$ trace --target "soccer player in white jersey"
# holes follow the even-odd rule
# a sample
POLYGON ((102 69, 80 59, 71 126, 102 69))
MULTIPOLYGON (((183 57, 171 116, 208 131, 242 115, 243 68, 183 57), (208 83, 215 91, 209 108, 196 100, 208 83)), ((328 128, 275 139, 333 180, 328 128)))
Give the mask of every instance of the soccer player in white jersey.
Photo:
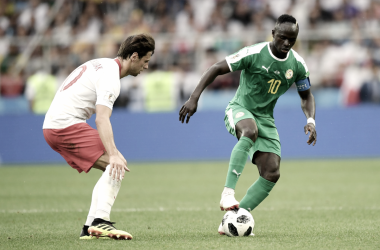
POLYGON ((66 79, 58 91, 45 117, 43 128, 43 132, 45 139, 52 149, 61 154, 70 166, 80 172, 89 172, 92 167, 104 172, 93 189, 91 205, 87 219, 80 235, 80 239, 111 239, 132 239, 132 235, 127 232, 118 230, 113 226, 114 222, 110 222, 110 216, 111 208, 116 198, 126 171, 130 171, 127 166, 127 161, 118 150, 115 144, 110 118, 112 111, 113 105, 120 92, 120 79, 128 75, 136 76, 148 67, 149 61, 155 50, 155 41, 151 36, 144 34, 130 36, 122 43, 115 59, 103 58, 91 60, 76 68, 66 79), (95 112, 97 130, 90 127, 86 122, 95 112))

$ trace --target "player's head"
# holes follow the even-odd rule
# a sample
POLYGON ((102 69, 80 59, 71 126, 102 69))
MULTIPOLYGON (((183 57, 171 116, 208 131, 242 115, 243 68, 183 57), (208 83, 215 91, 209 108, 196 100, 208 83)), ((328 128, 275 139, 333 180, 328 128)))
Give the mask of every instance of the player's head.
POLYGON ((296 41, 298 34, 299 30, 299 26, 296 20, 293 16, 285 14, 279 17, 276 22, 274 29, 272 32, 273 39, 272 44, 278 55, 285 57, 290 49, 292 48, 296 41))
POLYGON ((128 70, 128 74, 136 76, 143 70, 148 68, 148 64, 151 57, 154 53, 155 47, 155 40, 150 35, 144 34, 134 35, 130 36, 122 43, 118 52, 117 56, 125 60, 130 61, 130 66, 128 70))

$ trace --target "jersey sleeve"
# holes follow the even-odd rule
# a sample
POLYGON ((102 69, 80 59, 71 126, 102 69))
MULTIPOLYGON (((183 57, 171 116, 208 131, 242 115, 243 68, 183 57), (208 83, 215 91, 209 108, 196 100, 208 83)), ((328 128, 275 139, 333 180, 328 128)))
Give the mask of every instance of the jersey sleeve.
POLYGON ((101 74, 98 81, 96 85, 96 91, 97 99, 95 105, 102 105, 106 106, 112 110, 115 102, 120 93, 120 88, 119 69, 117 64, 113 65, 111 61, 110 65, 107 65, 99 70, 99 74, 101 74))
POLYGON ((252 66, 253 60, 253 56, 250 52, 250 48, 248 47, 246 47, 233 54, 228 56, 225 58, 227 63, 229 67, 231 72, 241 70, 243 70, 250 67, 251 64, 252 66))
POLYGON ((294 51, 294 55, 296 59, 297 67, 297 72, 295 80, 295 84, 297 88, 298 92, 303 91, 310 89, 311 84, 310 86, 309 73, 308 68, 305 61, 304 60, 298 53, 294 51))
POLYGON ((297 54, 299 53, 294 52, 294 55, 296 59, 297 63, 297 72, 295 82, 297 83, 298 81, 306 79, 309 75, 308 67, 307 67, 306 63, 302 57, 297 54))

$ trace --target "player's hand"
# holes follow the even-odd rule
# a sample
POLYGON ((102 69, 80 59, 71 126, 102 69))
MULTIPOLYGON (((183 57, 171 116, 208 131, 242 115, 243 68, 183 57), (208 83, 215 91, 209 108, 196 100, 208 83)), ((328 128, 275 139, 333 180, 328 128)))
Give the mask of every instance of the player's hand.
POLYGON ((315 143, 316 145, 317 139, 317 135, 314 124, 310 123, 308 123, 304 128, 305 134, 307 135, 310 131, 310 133, 307 143, 310 145, 312 142, 314 147, 315 143))
POLYGON ((125 166, 125 171, 131 172, 130 171, 127 167, 127 162, 123 155, 118 151, 118 154, 120 158, 124 161, 126 168, 125 166))
POLYGON ((191 116, 197 111, 197 107, 198 101, 194 99, 190 98, 189 100, 185 102, 185 103, 182 107, 179 112, 179 122, 180 120, 183 124, 186 117, 187 115, 186 123, 188 123, 190 119, 191 116))
POLYGON ((116 155, 110 156, 110 166, 109 175, 112 176, 112 179, 115 180, 115 177, 117 181, 124 179, 125 170, 126 171, 130 171, 127 166, 126 164, 126 160, 118 154, 119 155, 116 155))

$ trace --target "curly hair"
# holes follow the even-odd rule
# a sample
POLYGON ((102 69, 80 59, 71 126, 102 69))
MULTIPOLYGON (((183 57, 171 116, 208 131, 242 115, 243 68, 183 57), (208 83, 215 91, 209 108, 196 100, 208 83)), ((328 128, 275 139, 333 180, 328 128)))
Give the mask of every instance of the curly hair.
POLYGON ((145 56, 148 52, 152 52, 152 56, 154 54, 155 46, 155 41, 152 36, 151 36, 147 34, 136 34, 138 35, 134 35, 127 37, 127 38, 121 45, 117 54, 117 56, 122 58, 125 59, 130 57, 134 52, 138 52, 138 57, 141 58, 145 56))

